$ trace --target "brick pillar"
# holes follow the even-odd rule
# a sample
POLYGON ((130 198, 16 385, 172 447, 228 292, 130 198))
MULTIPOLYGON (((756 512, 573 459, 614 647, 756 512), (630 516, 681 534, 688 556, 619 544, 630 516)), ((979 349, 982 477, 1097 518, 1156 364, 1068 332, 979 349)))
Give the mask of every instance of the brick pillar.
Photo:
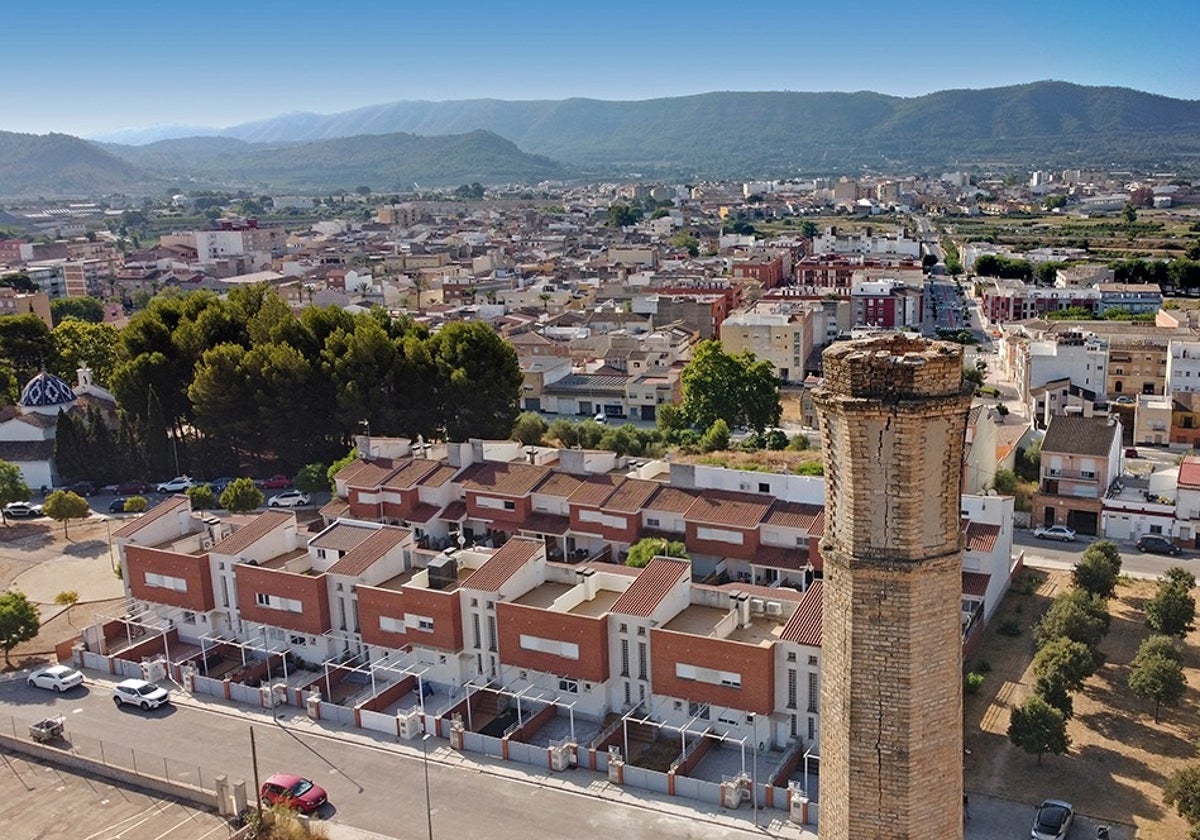
POLYGON ((826 531, 820 547, 825 563, 820 721, 820 833, 823 840, 962 838, 962 648, 960 614, 962 542, 960 487, 964 431, 971 398, 962 385, 962 352, 959 346, 898 335, 837 344, 824 352, 824 386, 812 397, 820 413, 826 472, 826 531))

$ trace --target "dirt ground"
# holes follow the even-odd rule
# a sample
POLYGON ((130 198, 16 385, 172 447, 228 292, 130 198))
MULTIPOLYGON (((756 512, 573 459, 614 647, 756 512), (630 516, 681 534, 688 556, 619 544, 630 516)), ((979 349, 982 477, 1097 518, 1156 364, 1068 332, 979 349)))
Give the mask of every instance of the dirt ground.
MULTIPOLYGON (((27 521, 11 521, 8 527, 0 526, 0 589, 8 589, 19 574, 50 557, 63 554, 87 554, 95 552, 98 545, 107 553, 108 533, 105 523, 98 519, 71 523, 68 530, 69 537, 64 537, 62 526, 48 519, 27 521)), ((109 614, 119 604, 120 599, 81 603, 62 611, 51 605, 41 605, 43 620, 39 634, 35 639, 17 645, 10 654, 12 668, 17 669, 41 663, 52 658, 56 643, 79 634, 79 629, 92 623, 98 617, 109 614)), ((64 580, 62 590, 71 590, 70 580, 64 580)), ((0 659, 0 668, 5 669, 0 659)))
POLYGON ((1197 751, 1200 723, 1195 712, 1200 696, 1200 633, 1194 631, 1184 642, 1184 660, 1189 690, 1176 708, 1162 708, 1159 723, 1155 725, 1153 704, 1137 699, 1127 687, 1129 664, 1149 632, 1144 623, 1144 605, 1156 590, 1153 581, 1123 581, 1110 605, 1111 629, 1101 647, 1107 662, 1073 698, 1075 716, 1067 726, 1072 745, 1065 756, 1044 755, 1042 763, 1009 743, 1006 735, 1011 710, 1032 693, 1033 626, 1055 596, 1071 586, 1069 572, 1037 573, 1036 590, 1024 595, 1016 584, 1000 607, 977 654, 966 662, 969 669, 979 671, 982 660, 992 667, 978 694, 965 696, 965 786, 970 790, 1033 805, 1045 798, 1060 798, 1072 802, 1080 813, 1137 826, 1137 837, 1146 840, 1174 840, 1187 836, 1187 824, 1162 802, 1162 788, 1167 777, 1177 768, 1200 757, 1197 751), (1020 623, 1021 635, 1010 638, 996 631, 1010 617, 1020 623))

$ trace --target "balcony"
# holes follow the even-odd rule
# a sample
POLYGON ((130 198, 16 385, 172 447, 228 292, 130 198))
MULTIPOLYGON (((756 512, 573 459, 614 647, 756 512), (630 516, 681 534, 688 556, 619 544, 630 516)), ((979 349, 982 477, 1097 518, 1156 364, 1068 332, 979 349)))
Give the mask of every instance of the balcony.
POLYGON ((1074 470, 1048 470, 1043 476, 1044 481, 1055 481, 1066 480, 1080 482, 1097 482, 1101 481, 1099 473, 1092 471, 1086 472, 1074 470))

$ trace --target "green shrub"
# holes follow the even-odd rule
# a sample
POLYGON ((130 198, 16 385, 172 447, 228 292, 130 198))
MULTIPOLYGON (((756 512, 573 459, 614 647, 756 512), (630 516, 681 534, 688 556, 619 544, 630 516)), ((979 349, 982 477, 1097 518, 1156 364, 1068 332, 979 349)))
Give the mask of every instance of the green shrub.
POLYGON ((984 674, 972 672, 967 674, 964 683, 964 691, 968 694, 977 694, 985 680, 984 674))
POLYGON ((1019 622, 1015 619, 1011 618, 1003 621, 998 627, 998 632, 1003 635, 1013 637, 1021 635, 1022 631, 1019 622))

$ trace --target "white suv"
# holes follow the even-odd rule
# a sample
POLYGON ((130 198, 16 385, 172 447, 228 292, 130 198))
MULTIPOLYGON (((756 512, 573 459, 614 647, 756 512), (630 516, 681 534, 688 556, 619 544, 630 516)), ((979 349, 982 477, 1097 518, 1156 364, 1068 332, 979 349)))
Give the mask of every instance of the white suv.
POLYGON ((135 705, 145 710, 161 706, 169 702, 169 693, 164 689, 150 682, 140 679, 127 679, 114 686, 113 698, 116 705, 128 704, 135 705))
POLYGON ((195 481, 191 478, 187 476, 179 476, 157 485, 156 489, 158 493, 174 493, 181 492, 195 485, 195 481))
POLYGON ((282 492, 270 498, 268 506, 273 508, 280 507, 296 507, 310 505, 310 496, 297 489, 290 489, 282 492))

